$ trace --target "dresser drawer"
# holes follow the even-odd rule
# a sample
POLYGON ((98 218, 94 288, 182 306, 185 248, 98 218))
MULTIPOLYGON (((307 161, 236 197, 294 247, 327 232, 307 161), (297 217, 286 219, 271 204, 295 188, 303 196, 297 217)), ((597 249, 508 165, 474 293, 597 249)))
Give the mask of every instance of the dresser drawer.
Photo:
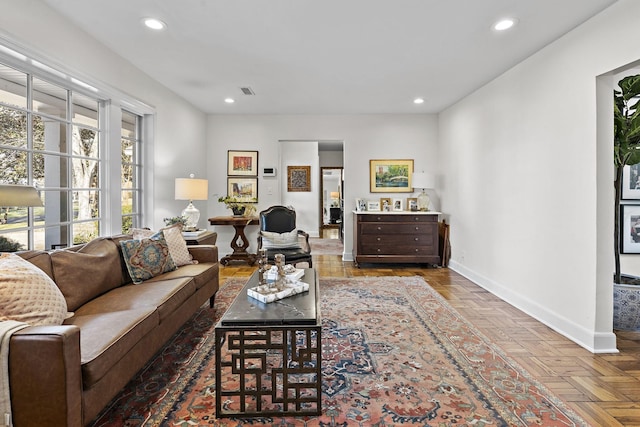
POLYGON ((361 226, 361 231, 362 235, 372 234, 376 235, 389 234, 400 234, 404 235, 423 234, 433 234, 435 229, 433 224, 418 223, 414 224, 398 223, 363 223, 361 226))
POLYGON ((392 246, 382 245, 378 246, 374 245, 363 245, 362 250, 362 255, 409 255, 413 256, 432 255, 433 251, 433 246, 412 246, 390 245, 392 246))
POLYGON ((424 235, 412 235, 384 234, 375 235, 371 234, 363 234, 360 239, 360 241, 363 247, 368 246, 409 246, 413 247, 418 246, 432 246, 436 243, 433 234, 429 233, 424 235))
POLYGON ((367 215, 359 215, 358 219, 361 223, 382 222, 387 222, 398 223, 396 222, 412 223, 437 222, 437 215, 427 215, 395 214, 369 214, 367 215))

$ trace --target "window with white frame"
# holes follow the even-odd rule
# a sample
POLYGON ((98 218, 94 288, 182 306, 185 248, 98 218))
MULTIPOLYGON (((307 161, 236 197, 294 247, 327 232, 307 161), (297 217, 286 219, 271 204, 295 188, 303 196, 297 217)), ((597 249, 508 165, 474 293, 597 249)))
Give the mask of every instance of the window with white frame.
POLYGON ((113 133, 121 135, 121 158, 107 155, 106 132, 108 102, 88 93, 84 93, 48 79, 46 75, 35 75, 0 62, 0 183, 35 185, 39 191, 45 207, 0 207, 0 251, 27 249, 54 249, 88 241, 107 230, 121 229, 125 231, 141 222, 141 182, 139 178, 141 166, 139 152, 142 117, 122 110, 122 129, 112 129, 113 133), (111 218, 107 205, 109 198, 107 173, 121 171, 121 187, 118 198, 122 203, 122 217, 111 218), (107 164, 108 157, 117 164, 107 164))

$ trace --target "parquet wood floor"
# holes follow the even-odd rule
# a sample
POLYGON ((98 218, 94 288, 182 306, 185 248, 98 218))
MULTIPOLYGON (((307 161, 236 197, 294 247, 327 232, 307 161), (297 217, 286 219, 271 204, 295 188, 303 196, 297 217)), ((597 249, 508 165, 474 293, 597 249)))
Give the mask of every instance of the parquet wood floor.
MULTIPOLYGON (((318 255, 313 258, 314 266, 322 277, 388 276, 421 276, 467 319, 471 322, 485 335, 590 423, 595 426, 640 426, 640 332, 621 332, 617 333, 619 353, 598 355, 591 353, 524 313, 504 302, 455 272, 446 268, 426 268, 415 265, 402 265, 366 264, 357 269, 352 262, 343 262, 339 255, 318 255)), ((221 283, 229 277, 247 277, 257 268, 241 264, 232 264, 220 269, 221 283)))

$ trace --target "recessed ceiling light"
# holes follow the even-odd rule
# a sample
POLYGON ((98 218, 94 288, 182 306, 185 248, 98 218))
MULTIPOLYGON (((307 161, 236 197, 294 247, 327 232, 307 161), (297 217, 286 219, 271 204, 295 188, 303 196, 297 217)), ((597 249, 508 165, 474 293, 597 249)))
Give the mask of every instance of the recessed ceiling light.
POLYGON ((223 101, 225 101, 225 103, 231 104, 235 102, 235 100, 231 98, 227 98, 223 101))
POLYGON ((412 101, 416 104, 420 104, 424 103, 424 99, 422 98, 417 98, 412 101))
POLYGON ((493 28, 498 31, 503 31, 508 29, 514 26, 516 22, 516 20, 512 18, 506 18, 508 19, 503 19, 499 21, 495 24, 493 28))
POLYGON ((166 28, 168 26, 164 22, 158 19, 154 18, 144 18, 143 20, 143 24, 147 27, 154 30, 162 30, 166 28))

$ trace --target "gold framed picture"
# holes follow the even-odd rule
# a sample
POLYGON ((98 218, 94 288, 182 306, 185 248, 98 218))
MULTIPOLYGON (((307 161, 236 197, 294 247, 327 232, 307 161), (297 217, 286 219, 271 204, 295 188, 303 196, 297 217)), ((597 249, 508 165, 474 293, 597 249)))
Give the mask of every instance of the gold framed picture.
POLYGON ((311 192, 311 183, 310 185, 311 177, 310 170, 311 166, 287 166, 287 191, 292 192, 311 192))
POLYGON ((258 177, 227 177, 227 195, 230 197, 235 197, 241 201, 252 202, 258 202, 258 177))
POLYGON ((413 197, 406 199, 406 209, 409 211, 418 211, 417 198, 413 197))
POLYGON ((394 160, 381 159, 377 160, 370 160, 370 192, 413 192, 411 180, 414 163, 413 159, 406 159, 394 160))
POLYGON ((228 167, 227 176, 258 176, 258 151, 248 151, 228 150, 228 167))
POLYGON ((392 202, 391 198, 380 198, 380 210, 384 212, 390 212, 392 209, 392 202))

